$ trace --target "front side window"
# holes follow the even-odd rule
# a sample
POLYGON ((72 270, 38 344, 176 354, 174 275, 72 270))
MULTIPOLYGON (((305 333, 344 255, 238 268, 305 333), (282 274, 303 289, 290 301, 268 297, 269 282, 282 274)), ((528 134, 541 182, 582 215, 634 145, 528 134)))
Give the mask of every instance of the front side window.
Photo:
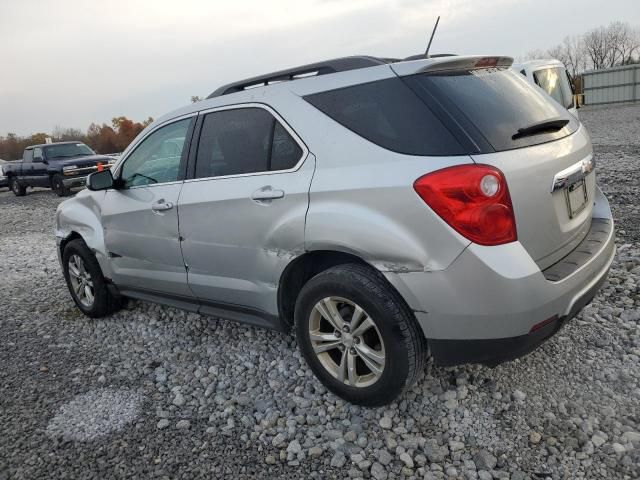
POLYGON ((33 153, 34 160, 38 161, 42 161, 42 149, 38 147, 35 147, 33 153))
POLYGON ((207 114, 204 119, 199 140, 196 162, 196 178, 204 178, 256 173, 294 168, 301 158, 302 149, 275 117, 265 109, 253 107, 217 111, 207 114))
POLYGON ((136 186, 157 184, 175 181, 179 180, 181 159, 187 133, 192 119, 184 119, 160 128, 145 138, 127 158, 122 168, 120 178, 125 188, 136 186))

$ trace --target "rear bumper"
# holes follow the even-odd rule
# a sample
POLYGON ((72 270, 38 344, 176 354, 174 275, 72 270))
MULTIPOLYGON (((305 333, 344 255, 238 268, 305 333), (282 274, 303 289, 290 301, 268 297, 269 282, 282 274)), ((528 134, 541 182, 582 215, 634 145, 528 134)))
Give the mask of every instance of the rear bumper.
POLYGON ((568 315, 560 318, 554 316, 540 328, 527 334, 514 337, 492 339, 464 340, 429 339, 430 352, 437 364, 441 366, 451 366, 465 364, 481 364, 491 367, 523 356, 534 350, 545 341, 554 335, 585 306, 589 304, 607 278, 608 268, 604 275, 581 297, 575 302, 568 315))
POLYGON ((591 230, 583 242, 598 239, 597 247, 581 244, 556 264, 542 272, 519 242, 492 247, 486 247, 472 244, 445 270, 434 272, 388 273, 387 277, 410 305, 430 344, 435 362, 446 365, 469 363, 495 364, 526 354, 554 333, 592 299, 606 278, 615 254, 614 226, 607 200, 598 189, 591 230), (532 332, 532 328, 549 319, 548 324, 532 332))

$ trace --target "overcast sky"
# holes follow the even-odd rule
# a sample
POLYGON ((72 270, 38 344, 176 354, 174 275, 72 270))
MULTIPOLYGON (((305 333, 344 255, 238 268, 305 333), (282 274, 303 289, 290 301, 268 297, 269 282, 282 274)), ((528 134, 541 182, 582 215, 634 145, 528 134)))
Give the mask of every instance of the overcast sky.
POLYGON ((57 125, 85 130, 91 122, 110 122, 112 117, 124 115, 136 120, 159 116, 189 102, 191 95, 206 96, 221 84, 262 73, 329 58, 359 54, 401 57, 423 52, 437 14, 443 16, 431 52, 518 55, 537 48, 548 48, 569 36, 618 19, 640 26, 640 0, 517 0, 293 0, 289 1, 137 0, 0 0, 0 136, 12 131, 20 135, 50 131, 57 125))

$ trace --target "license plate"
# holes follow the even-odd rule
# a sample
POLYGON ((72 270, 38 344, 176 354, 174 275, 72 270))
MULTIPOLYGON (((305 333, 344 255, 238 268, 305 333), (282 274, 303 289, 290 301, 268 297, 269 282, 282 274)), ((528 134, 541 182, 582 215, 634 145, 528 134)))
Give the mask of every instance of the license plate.
POLYGON ((582 179, 568 186, 565 190, 565 196, 567 203, 569 217, 573 218, 581 212, 586 207, 587 201, 587 191, 584 179, 582 179))

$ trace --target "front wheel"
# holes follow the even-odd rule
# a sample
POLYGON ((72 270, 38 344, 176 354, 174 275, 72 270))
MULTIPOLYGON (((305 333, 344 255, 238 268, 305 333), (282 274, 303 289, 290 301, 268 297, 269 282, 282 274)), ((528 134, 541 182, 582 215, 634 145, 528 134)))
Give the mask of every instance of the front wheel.
POLYGON ((115 298, 109 291, 104 277, 95 256, 81 239, 71 240, 65 247, 63 254, 63 270, 66 282, 72 297, 79 309, 86 315, 93 318, 102 317, 117 310, 120 306, 119 299, 115 298))
POLYGON ((56 193, 60 197, 68 196, 70 193, 70 189, 64 185, 63 178, 61 175, 57 174, 51 178, 51 187, 56 193))
POLYGON ((12 177, 10 180, 10 188, 13 193, 17 196, 24 196, 26 193, 26 187, 21 185, 16 177, 12 177))
POLYGON ((326 387, 337 395, 350 402, 367 406, 377 406, 389 403, 412 385, 423 370, 426 357, 425 339, 411 311, 398 294, 379 273, 366 266, 354 264, 346 264, 331 268, 312 278, 302 289, 296 303, 295 312, 296 334, 303 356, 315 374, 326 387))

